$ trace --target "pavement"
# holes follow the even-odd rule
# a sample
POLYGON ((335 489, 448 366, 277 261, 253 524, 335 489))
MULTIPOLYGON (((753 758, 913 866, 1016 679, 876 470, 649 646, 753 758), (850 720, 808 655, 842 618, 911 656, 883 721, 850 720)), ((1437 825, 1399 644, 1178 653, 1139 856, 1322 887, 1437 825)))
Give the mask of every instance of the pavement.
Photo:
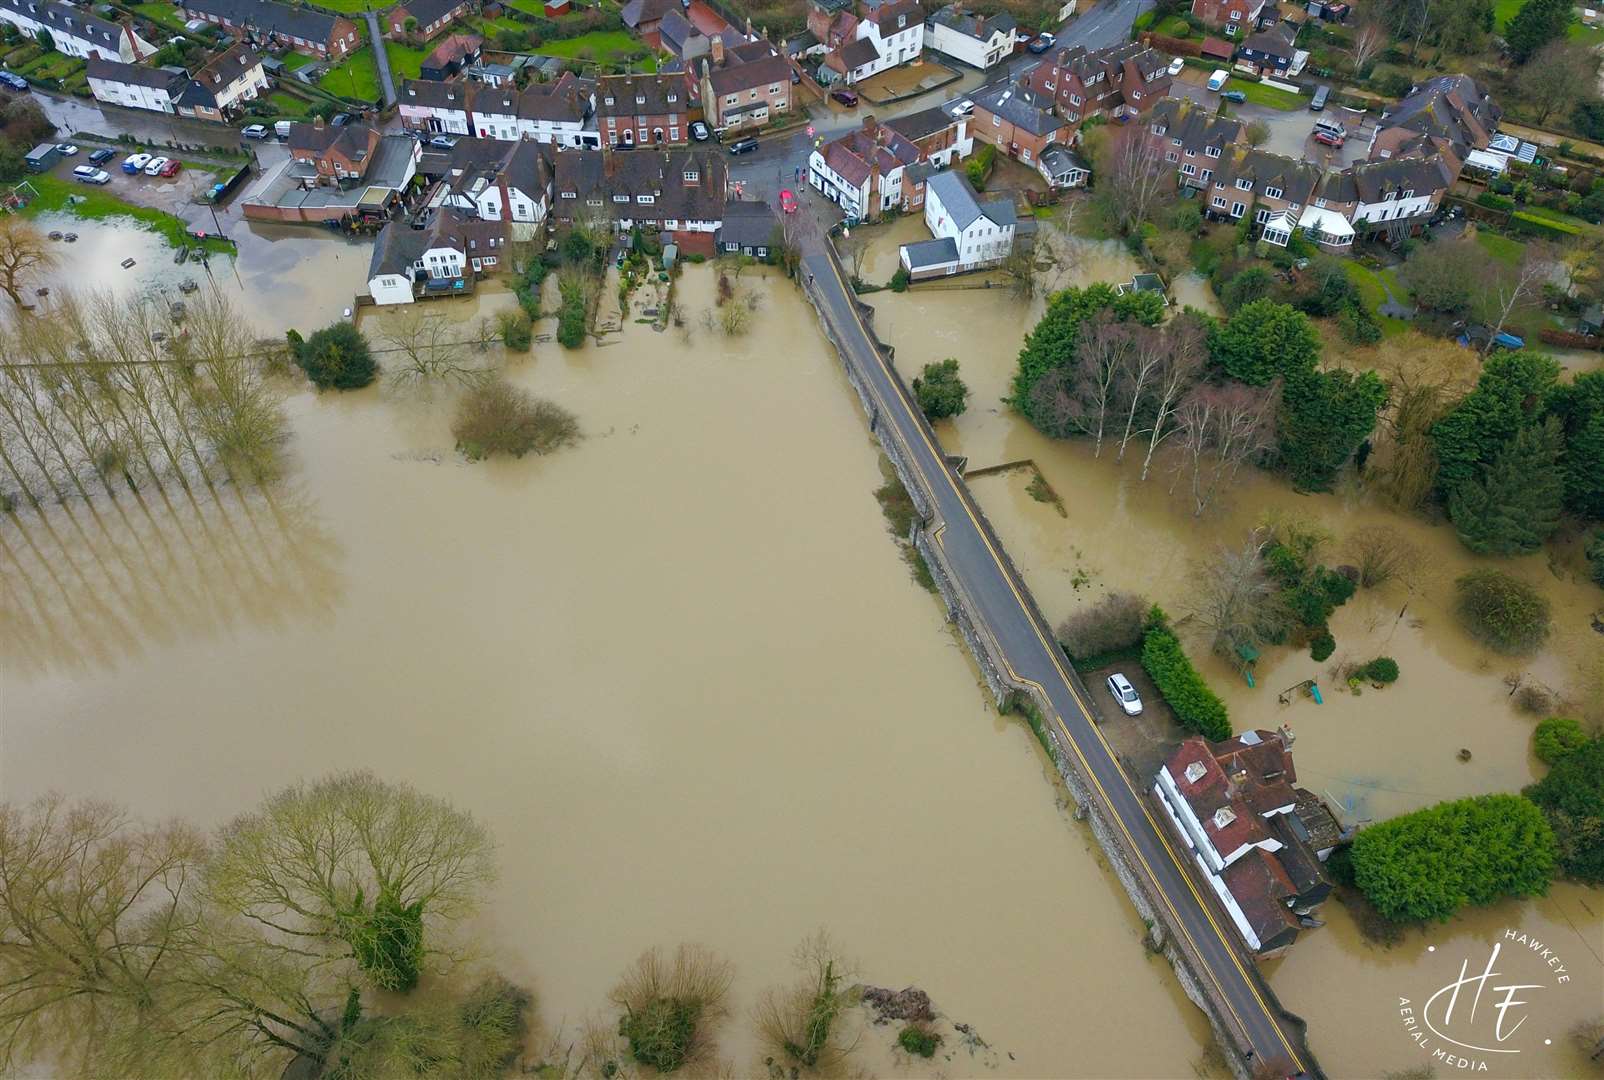
POLYGON ((394 106, 398 99, 386 49, 382 30, 377 13, 369 9, 365 15, 376 64, 377 73, 386 106, 394 106))
POLYGON ((1234 933, 1223 928, 1224 913, 1201 893, 1149 804, 1119 766, 1114 752, 1094 723, 1086 689, 1069 668, 1034 603, 964 483, 957 476, 902 381, 872 339, 835 259, 821 240, 811 235, 803 243, 807 287, 818 303, 822 318, 849 362, 863 377, 876 404, 870 424, 883 435, 888 423, 922 486, 930 494, 932 515, 925 528, 943 554, 956 588, 982 637, 993 643, 1007 681, 1034 689, 1048 704, 1047 722, 1060 732, 1104 817, 1116 831, 1139 877, 1184 939, 1180 946, 1195 958, 1207 994, 1224 1003, 1224 1021, 1246 1051, 1245 1071, 1283 1076, 1319 1074, 1295 1021, 1281 1010, 1251 959, 1239 953, 1234 933))

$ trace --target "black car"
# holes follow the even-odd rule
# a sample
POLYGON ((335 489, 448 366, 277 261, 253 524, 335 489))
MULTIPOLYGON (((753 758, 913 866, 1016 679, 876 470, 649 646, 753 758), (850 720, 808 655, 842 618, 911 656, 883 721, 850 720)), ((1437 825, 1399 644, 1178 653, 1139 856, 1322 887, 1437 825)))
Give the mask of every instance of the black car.
POLYGON ((94 165, 99 165, 111 159, 116 156, 116 151, 108 148, 101 148, 93 152, 89 155, 87 160, 94 165))
POLYGON ((755 137, 748 136, 737 140, 729 144, 728 150, 731 155, 738 155, 757 150, 759 143, 755 137))
POLYGON ((1053 34, 1044 32, 1037 37, 1027 46, 1027 50, 1033 54, 1039 55, 1052 48, 1056 40, 1053 34))

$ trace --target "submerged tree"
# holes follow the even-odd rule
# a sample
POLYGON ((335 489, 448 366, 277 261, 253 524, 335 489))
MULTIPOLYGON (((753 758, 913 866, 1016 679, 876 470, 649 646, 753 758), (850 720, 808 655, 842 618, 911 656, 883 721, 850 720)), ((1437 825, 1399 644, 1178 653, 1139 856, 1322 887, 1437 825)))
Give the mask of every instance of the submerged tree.
POLYGON ((627 1043, 633 1060, 666 1074, 687 1064, 705 1060, 712 1050, 713 1030, 726 1013, 725 1000, 734 975, 732 966, 702 946, 683 944, 669 958, 656 948, 644 951, 609 994, 610 1001, 623 1012, 618 1022, 618 1033, 627 1043))
POLYGON ((26 308, 23 291, 39 277, 56 267, 60 263, 56 253, 49 245, 43 232, 30 220, 15 214, 7 214, 0 218, 0 288, 18 309, 26 308))
POLYGON ((1260 458, 1273 446, 1273 425, 1280 401, 1279 386, 1252 387, 1237 382, 1220 385, 1199 385, 1189 392, 1176 411, 1179 447, 1170 490, 1174 491, 1183 477, 1188 480, 1194 516, 1201 516, 1212 504, 1223 485, 1233 481, 1244 463, 1260 458))
POLYGON ((857 1043, 843 1039, 839 1022, 851 1001, 854 970, 822 929, 799 944, 793 958, 802 975, 792 986, 765 990, 754 1011, 754 1023, 771 1053, 795 1066, 828 1074, 835 1073, 857 1043))

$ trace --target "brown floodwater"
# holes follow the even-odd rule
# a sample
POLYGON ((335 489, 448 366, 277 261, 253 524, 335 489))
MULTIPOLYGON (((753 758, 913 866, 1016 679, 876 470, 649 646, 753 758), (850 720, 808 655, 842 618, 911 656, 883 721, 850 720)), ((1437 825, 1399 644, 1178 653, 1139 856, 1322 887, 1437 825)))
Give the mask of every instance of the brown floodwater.
MULTIPOLYGON (((1192 654, 1230 707, 1236 728, 1293 726, 1300 783, 1323 794, 1350 821, 1378 820, 1447 798, 1518 789, 1542 773, 1528 748, 1534 719, 1514 710, 1505 678, 1518 675, 1595 714, 1601 707, 1599 679, 1604 673, 1604 638, 1589 626, 1604 597, 1578 573, 1574 560, 1550 560, 1542 554, 1495 563, 1537 585, 1553 604, 1555 632, 1548 649, 1524 661, 1498 657, 1464 635, 1451 614, 1452 581, 1480 561, 1466 552, 1448 527, 1386 511, 1352 486, 1329 495, 1298 495, 1279 479, 1247 469, 1210 513, 1195 519, 1188 504, 1167 494, 1169 475, 1161 465, 1142 483, 1139 458, 1119 466, 1108 449, 1099 461, 1086 441, 1047 440, 1003 404, 1024 336, 1040 316, 1044 299, 1024 303, 995 288, 873 293, 876 332, 897 349, 897 365, 908 376, 930 361, 956 356, 971 394, 968 411, 937 426, 946 449, 968 457, 969 469, 1032 460, 1063 504, 1063 511, 1031 496, 1031 471, 1020 469, 975 478, 973 489, 1052 623, 1116 590, 1135 591, 1184 619, 1193 564, 1221 544, 1239 545, 1268 512, 1311 518, 1336 537, 1329 560, 1340 563, 1341 540, 1363 525, 1384 523, 1402 532, 1422 553, 1422 571, 1355 597, 1330 621, 1338 651, 1323 664, 1288 649, 1268 649, 1257 665, 1256 689, 1211 654, 1195 629, 1181 625, 1192 654), (1352 695, 1332 677, 1336 664, 1381 655, 1397 659, 1403 675, 1392 688, 1352 695), (1299 697, 1281 707, 1276 693, 1311 677, 1321 682, 1324 705, 1299 697)), ((1428 969, 1421 958, 1429 945, 1455 955, 1508 924, 1545 935, 1563 949, 1581 977, 1548 1002, 1542 1020, 1557 1031, 1553 1045, 1523 1053, 1518 1067, 1500 1063, 1501 1075, 1574 1076, 1579 1068, 1565 1031, 1604 1012, 1604 892, 1557 884, 1550 898, 1475 912, 1387 952, 1363 943, 1346 912, 1327 904, 1328 928, 1305 934, 1287 959, 1271 967, 1271 981, 1287 1006, 1309 1019, 1311 1044, 1332 1075, 1369 1075, 1411 1068, 1417 1051, 1398 1024, 1396 994, 1405 975, 1428 969)), ((1118 247, 1059 237, 1054 243, 1076 253, 1060 285, 1129 280, 1137 265, 1118 247)), ((875 239, 867 263, 882 266, 885 249, 916 236, 905 220, 875 239)), ((1203 308, 1208 286, 1199 279, 1177 283, 1176 297, 1203 308)))
MULTIPOLYGON (((860 410, 810 312, 786 283, 769 284, 748 336, 729 340, 696 324, 712 301, 712 271, 691 267, 679 286, 692 335, 624 322, 623 333, 575 353, 544 343, 510 362, 510 378, 578 414, 585 440, 553 457, 468 465, 453 452, 448 429, 453 393, 382 386, 355 394, 290 396, 290 474, 271 499, 223 497, 197 515, 77 510, 0 523, 3 592, 0 792, 24 800, 48 790, 120 800, 138 813, 215 824, 297 778, 360 766, 453 800, 486 820, 499 840, 501 875, 476 930, 497 967, 537 988, 547 1029, 572 1033, 644 947, 695 939, 733 959, 739 973, 722 1047, 741 1075, 753 1073, 757 1048, 745 1016, 763 986, 791 981, 793 946, 821 926, 842 942, 868 983, 923 986, 950 1019, 971 1024, 992 1049, 967 1050, 952 1036, 935 1062, 914 1064, 889 1052, 890 1028, 864 1039, 860 1066, 878 1075, 1190 1076, 1208 1031, 1161 961, 1144 955, 1141 924, 1083 826, 1073 822, 1027 729, 994 713, 937 602, 913 583, 870 494, 883 480, 860 410)), ((297 297, 313 287, 273 281, 253 300, 266 315, 314 326, 297 297)), ((467 327, 511 301, 493 292, 426 310, 467 327)), ((317 288, 345 287, 347 247, 306 254, 317 288)), ((247 284, 302 270, 240 268, 247 284)))

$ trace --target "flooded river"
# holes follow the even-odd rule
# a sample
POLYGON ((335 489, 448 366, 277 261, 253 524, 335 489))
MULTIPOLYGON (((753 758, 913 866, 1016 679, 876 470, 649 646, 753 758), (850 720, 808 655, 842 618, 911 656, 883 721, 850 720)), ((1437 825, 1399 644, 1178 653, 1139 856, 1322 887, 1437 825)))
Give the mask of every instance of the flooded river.
MULTIPOLYGON (((893 1057, 886 1028, 865 1039, 859 1066, 877 1075, 1189 1077, 1208 1032, 1162 962, 1143 954, 1141 925, 1083 827, 1071 821, 1028 730, 993 713, 936 601, 912 582, 870 494, 882 481, 864 419, 810 312, 787 284, 772 284, 746 338, 654 331, 632 322, 603 346, 567 353, 546 342, 512 363, 511 378, 577 413, 586 438, 553 458, 466 465, 450 447, 450 394, 379 388, 343 396, 292 395, 291 472, 271 504, 227 505, 214 521, 166 525, 188 575, 142 562, 139 543, 83 552, 66 526, 0 524, 6 617, 0 662, 5 687, 0 788, 10 800, 54 790, 123 801, 143 816, 177 814, 212 825, 299 777, 359 766, 452 799, 488 821, 500 843, 501 878, 477 930, 498 967, 538 989, 546 1028, 573 1033, 629 961, 650 945, 699 940, 733 960, 739 976, 721 1047, 742 1076, 754 1072, 755 1042, 745 1015, 763 986, 790 981, 793 946, 822 925, 844 944, 866 982, 924 987, 950 1019, 971 1024, 993 1049, 972 1055, 952 1038, 932 1064, 893 1057)), ((359 249, 305 235, 272 244, 270 265, 240 267, 265 331, 324 323, 359 249)), ((689 268, 680 290, 691 321, 712 303, 712 271, 689 268)), ((496 293, 431 309, 466 325, 508 301, 496 293)))
MULTIPOLYGON (((1554 606, 1555 634, 1548 650, 1526 661, 1498 657, 1475 644, 1457 627, 1450 610, 1453 579, 1477 564, 1447 527, 1384 511, 1355 490, 1300 496, 1279 479, 1246 470, 1221 505, 1200 520, 1167 494, 1168 476, 1161 468, 1142 484, 1138 467, 1095 459, 1087 442, 1047 440, 1003 404, 1023 339, 1045 304, 1011 299, 1004 290, 956 289, 871 294, 878 334, 897 348, 897 365, 908 376, 930 361, 956 356, 971 394, 968 412, 937 427, 948 451, 968 456, 970 469, 1031 460, 1063 503, 1063 511, 1031 496, 1032 471, 1020 469, 977 478, 972 488, 1053 624, 1112 590, 1136 591, 1181 617, 1186 610, 1191 566, 1219 544, 1239 544, 1268 511, 1312 518, 1336 537, 1329 559, 1339 563, 1342 540, 1362 525, 1387 523, 1422 552, 1422 571, 1355 597, 1330 621, 1338 652, 1321 664, 1288 649, 1270 649, 1258 664, 1256 690, 1189 634, 1192 653, 1230 707, 1235 728, 1293 726, 1300 783, 1326 796, 1348 821, 1378 820, 1445 799, 1486 792, 1520 790, 1544 769, 1528 752, 1534 719, 1512 708, 1507 678, 1536 683, 1581 707, 1601 708, 1604 639, 1588 625, 1604 598, 1569 565, 1551 565, 1544 554, 1497 563, 1540 587, 1554 606), (1381 655, 1397 659, 1403 678, 1386 691, 1350 695, 1331 675, 1336 664, 1381 655), (1311 677, 1325 689, 1323 706, 1300 697, 1281 707, 1276 693, 1311 677)), ((1499 1075, 1569 1076, 1580 1069, 1565 1031, 1604 1012, 1604 893, 1558 884, 1546 900, 1479 911, 1387 952, 1363 943, 1347 913, 1331 903, 1323 911, 1331 926, 1303 935, 1287 959, 1267 967, 1285 1005, 1309 1020, 1312 1046, 1332 1075, 1371 1076, 1421 1064, 1397 1020, 1396 999, 1410 973, 1429 969, 1427 947, 1456 956, 1508 925, 1543 935, 1565 951, 1583 977, 1548 1004, 1543 1020, 1557 1032, 1552 1048, 1499 1075)), ((1138 265, 1116 245, 1067 240, 1072 266, 1059 285, 1129 280, 1138 265)), ((876 240, 867 264, 884 268, 887 248, 925 235, 918 223, 905 219, 876 240)), ((1201 307, 1210 299, 1205 281, 1183 280, 1176 290, 1181 301, 1201 307)))

